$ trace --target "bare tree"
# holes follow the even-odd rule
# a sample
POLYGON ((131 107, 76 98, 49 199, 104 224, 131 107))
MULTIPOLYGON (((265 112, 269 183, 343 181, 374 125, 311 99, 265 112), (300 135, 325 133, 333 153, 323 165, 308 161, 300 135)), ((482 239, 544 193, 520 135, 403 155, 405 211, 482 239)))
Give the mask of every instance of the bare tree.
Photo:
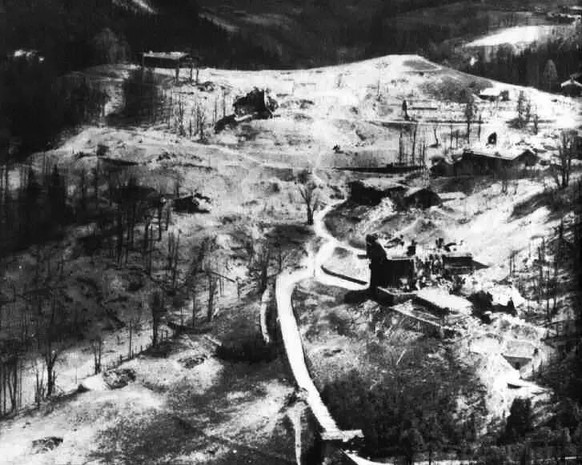
POLYGON ((201 102, 196 101, 194 108, 193 113, 195 113, 196 121, 197 132, 201 140, 205 140, 206 136, 204 130, 206 124, 207 118, 205 110, 201 102))
POLYGON ((44 378, 44 367, 39 365, 36 361, 34 366, 35 372, 35 401, 37 408, 45 397, 46 393, 46 386, 44 378))
POLYGON ((533 114, 533 124, 534 134, 537 135, 539 131, 539 116, 537 112, 533 114))
POLYGON ((558 156, 557 163, 552 164, 551 167, 553 176, 558 188, 563 189, 568 187, 572 168, 572 161, 575 152, 573 139, 571 134, 562 131, 560 138, 560 144, 558 148, 558 156))
POLYGON ((8 396, 10 403, 10 412, 17 411, 19 404, 19 394, 21 387, 22 362, 16 341, 7 341, 10 343, 3 345, 4 353, 0 359, 0 392, 4 400, 3 407, 0 411, 6 413, 6 399, 8 396))
POLYGON ((102 366, 103 341, 101 337, 97 336, 96 338, 91 341, 91 348, 94 360, 94 373, 97 374, 101 372, 102 366))
POLYGON ((432 128, 435 141, 434 143, 434 147, 438 147, 440 146, 440 142, 438 136, 439 123, 437 122, 436 122, 432 124, 432 128))
POLYGON ((162 293, 160 290, 156 290, 151 294, 150 306, 152 321, 152 345, 155 346, 159 343, 159 328, 161 321, 161 317, 164 311, 164 298, 162 293))
POLYGON ((522 128, 526 127, 530 120, 531 116, 531 103, 524 92, 520 91, 518 98, 516 112, 517 110, 517 127, 522 128))
POLYGON ((64 319, 62 314, 57 315, 57 311, 59 307, 57 298, 53 295, 51 298, 49 313, 46 323, 44 342, 42 349, 42 354, 44 361, 47 376, 46 383, 46 397, 51 397, 55 390, 57 374, 56 373, 56 367, 62 348, 60 343, 62 339, 63 331, 61 321, 64 319))
POLYGON ((475 119, 477 111, 477 109, 474 98, 471 94, 469 96, 465 105, 464 111, 464 115, 467 129, 466 138, 467 136, 467 141, 470 141, 471 126, 475 119))
POLYGON ((129 331, 128 358, 132 359, 133 355, 133 338, 136 331, 140 327, 140 323, 142 314, 143 303, 140 302, 135 313, 130 317, 129 322, 128 329, 129 331))
POLYGON ((207 316, 207 320, 209 323, 212 319, 214 312, 214 306, 215 296, 217 289, 218 280, 216 276, 215 276, 209 271, 207 272, 208 286, 208 293, 207 316))
POLYGON ((187 271, 184 283, 190 293, 192 301, 192 326, 194 326, 196 321, 197 303, 197 275, 201 272, 203 264, 206 262, 207 256, 212 252, 212 239, 209 237, 205 237, 202 241, 197 251, 194 253, 187 271))
POLYGON ((172 290, 176 288, 176 284, 178 271, 179 258, 179 254, 180 234, 170 233, 168 237, 167 267, 172 290))
POLYGON ((263 241, 255 250, 252 266, 249 267, 249 272, 252 278, 256 282, 258 294, 261 294, 265 291, 268 285, 270 265, 271 264, 272 252, 271 248, 267 241, 263 241))
POLYGON ((307 218, 307 225, 313 225, 314 221, 313 216, 318 207, 319 201, 319 197, 316 184, 311 178, 311 174, 306 170, 298 174, 298 179, 301 184, 299 187, 299 192, 306 208, 307 218))

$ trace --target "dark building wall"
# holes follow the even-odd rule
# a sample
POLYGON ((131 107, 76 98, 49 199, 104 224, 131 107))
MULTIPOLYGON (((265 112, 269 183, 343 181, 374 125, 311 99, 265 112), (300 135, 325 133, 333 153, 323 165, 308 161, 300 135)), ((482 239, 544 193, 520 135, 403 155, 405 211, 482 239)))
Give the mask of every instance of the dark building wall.
POLYGON ((370 267, 371 273, 370 285, 372 288, 381 287, 401 287, 401 279, 406 279, 410 282, 413 280, 416 274, 414 259, 412 258, 404 257, 400 258, 372 259, 370 267))
POLYGON ((438 194, 429 189, 423 189, 411 195, 407 196, 404 199, 406 207, 427 208, 441 204, 441 200, 438 194))
POLYGON ((349 183, 350 193, 350 200, 361 205, 378 205, 385 197, 393 197, 400 194, 400 195, 405 191, 404 187, 385 188, 375 187, 367 185, 361 181, 353 181, 349 183))
POLYGON ((444 268, 448 270, 453 271, 460 273, 471 272, 474 268, 473 259, 471 253, 466 255, 444 255, 442 256, 444 268))

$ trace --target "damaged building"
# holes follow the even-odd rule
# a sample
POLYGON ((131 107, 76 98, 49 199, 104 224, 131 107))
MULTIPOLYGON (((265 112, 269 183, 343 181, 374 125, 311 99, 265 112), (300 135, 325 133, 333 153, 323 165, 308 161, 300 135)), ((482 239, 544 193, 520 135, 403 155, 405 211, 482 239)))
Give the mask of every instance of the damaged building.
POLYGON ((360 205, 378 205, 385 198, 391 199, 397 207, 404 209, 413 208, 427 208, 438 205, 442 203, 440 196, 429 187, 416 187, 412 188, 387 178, 368 178, 368 179, 353 181, 349 183, 350 195, 350 200, 360 205))
POLYGON ((277 101, 271 97, 267 90, 255 88, 252 91, 243 96, 236 99, 233 104, 234 113, 225 116, 216 122, 214 129, 217 134, 229 127, 234 129, 238 124, 255 119, 266 119, 273 118, 274 114, 278 107, 277 101))
POLYGON ((240 117, 247 115, 251 115, 255 118, 260 119, 265 119, 272 118, 275 112, 278 107, 278 103, 270 96, 266 90, 255 88, 244 96, 236 99, 233 105, 235 116, 240 117))
POLYGON ((367 257, 370 261, 370 289, 387 288, 405 291, 413 291, 432 286, 465 274, 471 273, 476 269, 476 264, 471 253, 459 249, 456 244, 452 243, 445 244, 441 238, 437 240, 434 247, 428 248, 420 248, 413 239, 407 246, 402 238, 393 238, 387 241, 374 234, 366 236, 366 251, 367 257))

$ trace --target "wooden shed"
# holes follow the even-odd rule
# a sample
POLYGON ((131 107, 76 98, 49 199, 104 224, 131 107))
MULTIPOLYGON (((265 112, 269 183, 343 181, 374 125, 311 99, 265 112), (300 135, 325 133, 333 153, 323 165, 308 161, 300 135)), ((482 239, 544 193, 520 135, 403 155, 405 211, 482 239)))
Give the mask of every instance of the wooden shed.
POLYGON ((150 51, 142 54, 142 67, 147 68, 153 68, 174 69, 176 78, 178 80, 180 69, 184 68, 190 69, 190 79, 192 79, 192 74, 193 68, 198 68, 200 61, 200 57, 195 56, 185 52, 154 52, 150 51))
POLYGON ((471 253, 466 253, 450 252, 442 255, 443 265, 444 269, 454 274, 464 274, 473 272, 475 268, 475 264, 471 253))
POLYGON ((563 94, 569 96, 574 97, 579 97, 582 93, 582 83, 581 83, 573 77, 561 83, 561 89, 563 94))
POLYGON ((454 173, 456 176, 463 175, 474 175, 497 174, 511 170, 521 170, 535 165, 539 158, 529 149, 514 148, 503 151, 487 149, 466 149, 463 154, 462 158, 454 164, 454 173))

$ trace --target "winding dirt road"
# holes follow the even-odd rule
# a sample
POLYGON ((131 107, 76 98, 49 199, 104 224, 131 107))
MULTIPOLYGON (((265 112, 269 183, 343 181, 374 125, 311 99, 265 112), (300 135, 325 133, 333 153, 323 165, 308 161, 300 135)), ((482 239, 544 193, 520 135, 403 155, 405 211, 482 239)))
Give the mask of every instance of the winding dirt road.
MULTIPOLYGON (((298 283, 306 279, 314 278, 319 282, 326 285, 341 287, 350 290, 365 290, 367 286, 338 278, 324 273, 322 266, 332 255, 336 247, 341 247, 353 253, 361 253, 362 251, 341 243, 326 230, 324 220, 327 213, 340 202, 334 202, 314 215, 314 230, 317 236, 324 241, 317 252, 310 251, 308 257, 300 270, 283 273, 276 279, 276 299, 279 319, 284 345, 295 380, 311 410, 325 433, 341 433, 340 429, 326 407, 308 371, 299 328, 293 311, 292 298, 293 291, 298 283)), ((362 465, 372 463, 354 454, 344 452, 354 463, 362 465)))

